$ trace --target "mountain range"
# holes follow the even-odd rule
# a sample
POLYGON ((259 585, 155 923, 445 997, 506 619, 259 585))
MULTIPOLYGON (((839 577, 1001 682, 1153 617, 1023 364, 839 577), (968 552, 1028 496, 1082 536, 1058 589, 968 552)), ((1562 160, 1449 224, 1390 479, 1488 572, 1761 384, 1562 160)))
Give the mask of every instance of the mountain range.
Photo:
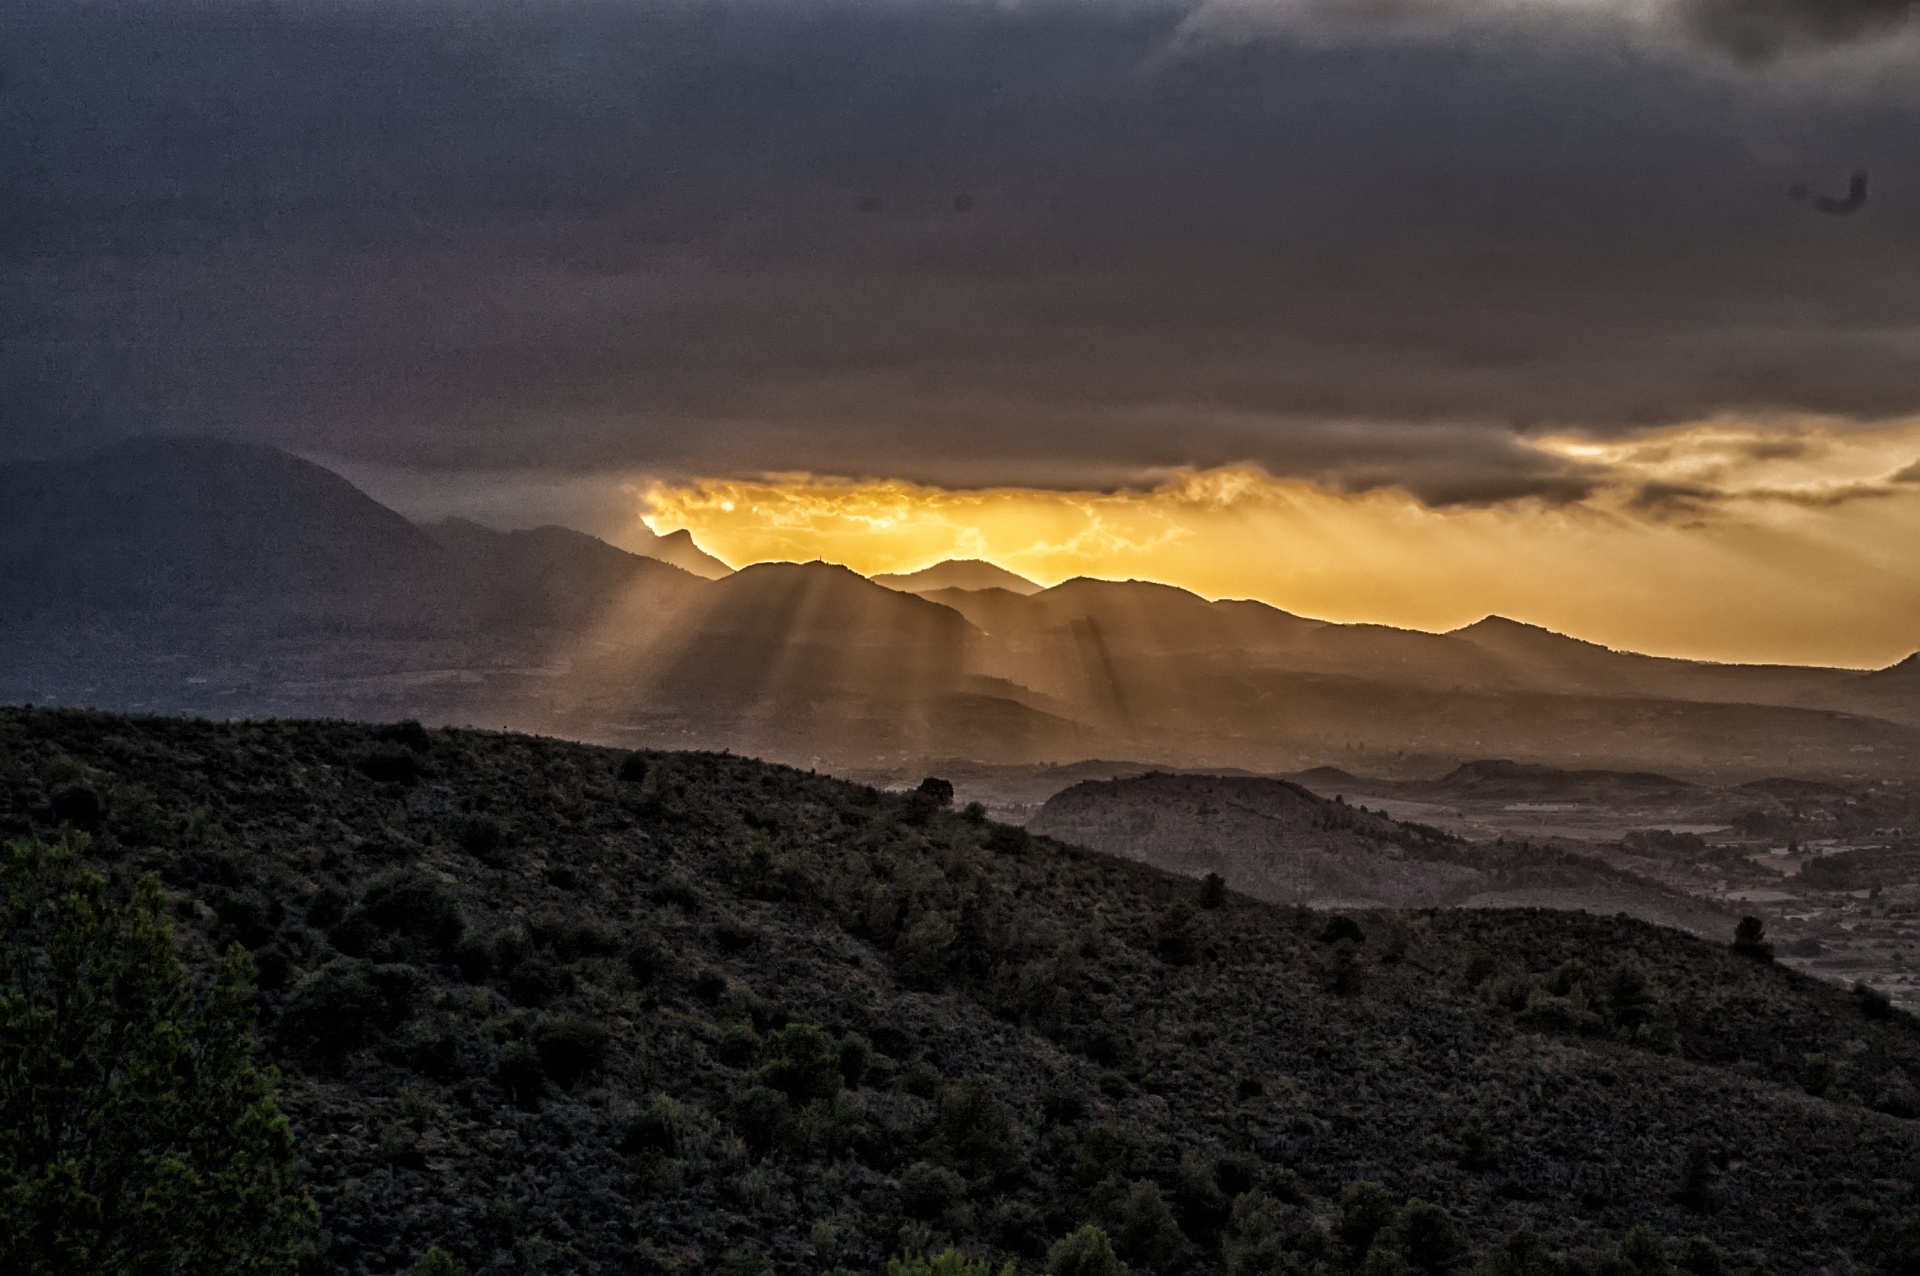
POLYGON ((1285 772, 1325 764, 1410 780, 1481 758, 1736 781, 1777 774, 1866 776, 1902 773, 1920 756, 1920 661, 1876 671, 1715 664, 1624 653, 1495 616, 1446 635, 1309 619, 1254 601, 1211 601, 1165 584, 1075 578, 1045 589, 986 563, 952 563, 875 582, 826 563, 763 563, 732 573, 680 533, 658 539, 650 558, 561 527, 503 532, 456 520, 418 527, 320 466, 273 450, 206 439, 139 439, 78 460, 10 467, 0 491, 0 586, 12 603, 0 632, 0 700, 238 717, 317 714, 508 725, 612 742, 727 747, 810 765, 911 770, 930 758, 1032 766, 1105 756, 1173 767, 1285 772))

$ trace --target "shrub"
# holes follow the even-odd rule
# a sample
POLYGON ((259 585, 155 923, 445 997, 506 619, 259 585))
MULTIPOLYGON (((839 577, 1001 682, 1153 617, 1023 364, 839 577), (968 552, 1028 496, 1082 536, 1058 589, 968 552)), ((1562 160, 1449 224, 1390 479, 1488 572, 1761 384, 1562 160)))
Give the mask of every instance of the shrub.
POLYGON ((966 1191, 965 1180, 948 1168, 925 1161, 915 1163, 902 1172, 899 1181, 902 1209, 911 1217, 927 1220, 936 1219, 964 1198, 966 1191))
POLYGON ((734 1100, 734 1123, 742 1139, 754 1154, 764 1156, 785 1137, 793 1118, 791 1106, 783 1094, 766 1086, 754 1085, 743 1090, 734 1100))
POLYGON ((759 1251, 743 1247, 736 1247, 725 1252, 715 1270, 717 1276, 772 1276, 773 1268, 771 1260, 759 1251))
POLYGON ((748 1022, 735 1022, 727 1025, 714 1051, 715 1058, 725 1066, 740 1069, 748 1068, 759 1058, 762 1044, 759 1036, 748 1022))
POLYGON ((1153 1269, 1163 1268, 1175 1257, 1180 1240, 1180 1232, 1172 1212, 1157 1186, 1150 1181, 1140 1180, 1126 1185, 1103 1212, 1116 1253, 1124 1262, 1153 1269))
POLYGON ((1011 1110, 999 1099, 993 1080, 976 1073, 944 1088, 939 1094, 938 1137, 948 1163, 972 1179, 988 1178, 1010 1169, 1019 1159, 1018 1124, 1011 1110))
POLYGON ((414 753, 402 748, 384 748, 370 751, 356 760, 355 767, 366 777, 377 782, 413 785, 424 775, 425 769, 414 753))
POLYGON ((1334 945, 1328 963, 1326 979, 1328 989, 1338 995, 1349 996, 1360 991, 1362 977, 1354 943, 1343 940, 1334 945))
POLYGON ((849 1088, 857 1088, 865 1077, 873 1057, 871 1045, 866 1038, 857 1033, 849 1033, 840 1041, 838 1061, 843 1084, 849 1088))
POLYGON ((1646 1225, 1638 1225, 1631 1229, 1615 1248, 1613 1254, 1602 1260, 1599 1268, 1601 1272, 1615 1271, 1625 1276, 1665 1276, 1668 1271, 1665 1242, 1658 1232, 1646 1225))
POLYGON ((252 967, 244 949, 229 947, 208 990, 198 988, 178 959, 157 878, 144 877, 122 904, 100 878, 81 869, 70 848, 14 845, 0 856, 0 1140, 0 1271, 28 1276, 115 1271, 295 1272, 298 1251, 314 1224, 314 1205, 293 1182, 293 1135, 274 1098, 274 1075, 254 1068, 252 967))
POLYGON ((625 957, 625 965, 636 980, 643 985, 651 983, 667 971, 669 960, 665 950, 653 936, 642 935, 628 950, 625 957))
POLYGON ((456 838, 462 849, 484 863, 491 863, 497 854, 505 845, 507 838, 505 826, 497 819, 487 815, 476 815, 463 820, 457 828, 456 838))
POLYGON ((1726 1276, 1727 1266, 1721 1251, 1705 1236, 1696 1236, 1683 1243, 1673 1262, 1674 1267, 1688 1276, 1726 1276))
POLYGON ((990 1262, 969 1260, 957 1250, 950 1248, 940 1253, 916 1258, 889 1260, 886 1270, 887 1276, 1015 1276, 1016 1267, 1011 1261, 996 1271, 990 1262))
POLYGON ((1413 1271, 1428 1276, 1442 1276, 1453 1271, 1466 1256, 1466 1241, 1445 1210, 1436 1205, 1415 1198, 1407 1201, 1396 1213, 1390 1226, 1375 1243, 1387 1243, 1413 1271))
POLYGON ((1199 896, 1200 907, 1207 910, 1219 909, 1226 901, 1226 884, 1224 879, 1219 873, 1209 871, 1202 880, 1199 896))
POLYGON ((462 939, 455 947, 452 960, 467 983, 477 985, 485 982, 492 973, 493 965, 493 952, 491 946, 479 938, 470 936, 462 939))
POLYGON ((1100 1227, 1088 1224, 1081 1227, 1054 1244, 1047 1253, 1046 1276, 1122 1276, 1124 1270, 1106 1233, 1100 1227))
POLYGON ((610 1031, 598 1022, 576 1015, 564 1015, 540 1019, 533 1030, 532 1041, 546 1074, 564 1089, 569 1089, 600 1067, 606 1056, 611 1040, 610 1031))
POLYGON ((1485 1254, 1473 1269, 1473 1276, 1561 1276, 1564 1269, 1549 1252, 1540 1237, 1529 1229, 1523 1228, 1508 1236, 1485 1254))
POLYGON ((449 948, 462 936, 464 925, 457 903, 440 882, 422 873, 402 871, 384 876, 370 886, 353 912, 362 916, 382 933, 398 935, 441 949, 449 948))
POLYGON ((649 764, 647 758, 640 752, 630 752, 622 758, 617 774, 620 781, 626 783, 641 783, 648 778, 649 764))
POLYGON ((1856 981, 1852 990, 1855 999, 1865 1017, 1870 1020, 1881 1021, 1888 1020, 1893 1016, 1894 1008, 1888 994, 1862 981, 1856 981))
POLYGON ((297 984, 274 1030, 278 1039, 293 1055, 327 1065, 338 1065, 348 1054, 380 1043, 409 1016, 419 980, 418 972, 407 966, 377 966, 359 959, 342 957, 329 962, 297 984))
POLYGON ((1799 1078, 1803 1090, 1811 1096, 1836 1101, 1845 1101, 1848 1097, 1839 1063, 1826 1053, 1811 1053, 1804 1056, 1799 1078))
POLYGON ((952 965, 958 933, 950 917, 938 911, 929 911, 914 923, 903 937, 901 943, 908 980, 916 987, 933 990, 942 986, 952 965))
POLYGON ((430 750, 432 741, 428 732, 418 720, 410 719, 379 726, 373 732, 374 738, 386 743, 395 744, 414 752, 425 752, 430 750))
POLYGON ((1616 967, 1609 973, 1604 994, 1606 1004, 1615 1024, 1628 1029, 1634 1029, 1648 1023, 1660 1001, 1644 971, 1636 965, 1628 963, 1616 967))
POLYGON ((1773 945, 1766 939, 1764 923, 1760 918, 1749 915, 1741 918, 1736 927, 1733 949, 1736 953, 1759 960, 1772 961, 1774 954, 1773 945))
POLYGON ((350 897, 338 887, 328 886, 317 891, 308 904, 306 915, 307 925, 324 930, 336 925, 344 916, 351 903, 350 897))
POLYGON ((1198 941, 1192 909, 1183 901, 1178 902, 1161 914, 1154 927, 1154 950, 1161 960, 1171 965, 1182 966, 1191 964, 1197 955, 1198 941))
POLYGON ((842 1085, 839 1046, 828 1033, 812 1023, 794 1023, 774 1034, 770 1046, 771 1060, 761 1070, 759 1079, 764 1084, 783 1093, 797 1106, 836 1096, 842 1085))
POLYGON ((954 785, 946 779, 931 776, 923 779, 917 787, 917 791, 930 797, 940 806, 950 806, 954 799, 954 785))
POLYGON ((1381 1184, 1371 1181, 1360 1181, 1349 1186, 1342 1195, 1335 1227, 1338 1235, 1356 1256, 1365 1256, 1378 1236, 1393 1222, 1394 1208, 1391 1198, 1381 1184))
POLYGON ((450 1253, 438 1245, 430 1246, 425 1253, 409 1270, 408 1276, 467 1276, 466 1271, 450 1253))
POLYGON ((685 1116, 683 1106, 670 1096, 656 1093, 646 1111, 628 1123, 621 1136, 620 1151, 628 1155, 649 1154, 665 1157, 675 1157, 681 1154, 685 1116))
POLYGON ((533 957, 514 965, 508 980, 508 995, 516 1004, 534 1008, 542 1007, 573 989, 572 975, 545 958, 533 957))
POLYGON ((1486 1173, 1498 1168, 1505 1153, 1506 1141, 1498 1137, 1483 1115, 1475 1114, 1461 1130, 1456 1147, 1456 1163, 1463 1169, 1478 1173, 1486 1173))
POLYGON ((93 832, 98 828, 104 817, 104 803, 99 793, 89 785, 82 783, 70 783, 56 788, 51 795, 50 806, 55 822, 83 832, 93 832))
POLYGON ((503 1048, 496 1072, 498 1083, 517 1107, 529 1111, 535 1109, 545 1089, 546 1076, 539 1052, 532 1044, 524 1041, 511 1041, 503 1048))
POLYGON ((1364 944, 1364 932, 1353 918, 1342 915, 1331 916, 1316 937, 1320 943, 1333 944, 1343 940, 1356 944, 1364 944))
POLYGON ((988 849, 1000 854, 1019 854, 1028 848, 1031 837, 1023 828, 1002 824, 995 824, 991 828, 985 840, 985 845, 988 849))
POLYGON ((1672 1196, 1675 1202, 1698 1212, 1709 1212, 1715 1205, 1714 1181, 1715 1175, 1711 1155, 1705 1145, 1696 1143, 1687 1149, 1682 1165, 1680 1180, 1672 1196))

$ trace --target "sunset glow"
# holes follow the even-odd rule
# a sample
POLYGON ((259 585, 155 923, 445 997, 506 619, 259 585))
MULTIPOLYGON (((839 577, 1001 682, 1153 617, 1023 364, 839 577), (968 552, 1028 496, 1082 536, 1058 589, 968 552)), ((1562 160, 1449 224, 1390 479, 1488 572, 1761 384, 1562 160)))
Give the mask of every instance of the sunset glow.
POLYGON ((1177 471, 1136 488, 1104 492, 1002 488, 968 491, 890 480, 853 480, 804 475, 650 483, 638 488, 645 523, 658 533, 687 528, 701 545, 735 566, 757 561, 827 559, 867 574, 911 571, 948 558, 982 558, 1048 585, 1076 575, 1159 580, 1211 597, 1252 597, 1304 615, 1439 630, 1499 613, 1621 648, 1712 659, 1881 666, 1920 646, 1920 573, 1910 549, 1920 542, 1920 423, 1902 422, 1871 431, 1846 431, 1818 423, 1772 426, 1714 422, 1611 442, 1556 435, 1536 446, 1593 468, 1595 486, 1585 499, 1557 505, 1534 499, 1483 506, 1432 507, 1395 488, 1348 494, 1246 467, 1177 471))

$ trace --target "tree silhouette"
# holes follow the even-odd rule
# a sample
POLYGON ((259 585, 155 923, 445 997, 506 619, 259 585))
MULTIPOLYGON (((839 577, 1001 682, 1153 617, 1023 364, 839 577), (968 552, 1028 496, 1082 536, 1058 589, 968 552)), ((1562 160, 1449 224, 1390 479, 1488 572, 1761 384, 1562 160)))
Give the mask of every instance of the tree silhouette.
POLYGON ((177 958, 158 881, 149 874, 120 905, 101 878, 81 867, 72 847, 15 843, 0 853, 0 1205, 0 1270, 20 1276, 72 1276, 77 1273, 277 1273, 293 1271, 315 1218, 313 1203, 292 1181, 293 1139, 272 1095, 276 1076, 253 1066, 253 963, 242 947, 230 947, 205 995, 177 958))

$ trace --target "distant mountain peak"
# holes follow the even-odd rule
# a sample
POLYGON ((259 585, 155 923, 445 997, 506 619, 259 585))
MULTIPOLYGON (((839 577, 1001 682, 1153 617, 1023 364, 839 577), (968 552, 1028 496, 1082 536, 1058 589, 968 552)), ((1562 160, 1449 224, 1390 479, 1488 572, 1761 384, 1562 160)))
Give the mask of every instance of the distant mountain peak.
POLYGON ((698 546, 689 530, 682 528, 666 534, 657 534, 642 526, 626 535, 624 547, 633 553, 667 563, 702 578, 716 580, 732 574, 733 569, 698 546))
POLYGON ((1522 646, 1536 650, 1580 650, 1592 652, 1607 652, 1611 650, 1604 645, 1566 635, 1539 625, 1514 620, 1494 613, 1470 624, 1447 632, 1445 636, 1463 639, 1481 646, 1511 650, 1522 646))
POLYGON ((993 563, 971 559, 953 560, 949 559, 911 573, 882 573, 871 577, 874 583, 902 592, 922 593, 942 589, 982 590, 992 588, 1020 595, 1030 595, 1041 591, 1041 585, 993 563))

